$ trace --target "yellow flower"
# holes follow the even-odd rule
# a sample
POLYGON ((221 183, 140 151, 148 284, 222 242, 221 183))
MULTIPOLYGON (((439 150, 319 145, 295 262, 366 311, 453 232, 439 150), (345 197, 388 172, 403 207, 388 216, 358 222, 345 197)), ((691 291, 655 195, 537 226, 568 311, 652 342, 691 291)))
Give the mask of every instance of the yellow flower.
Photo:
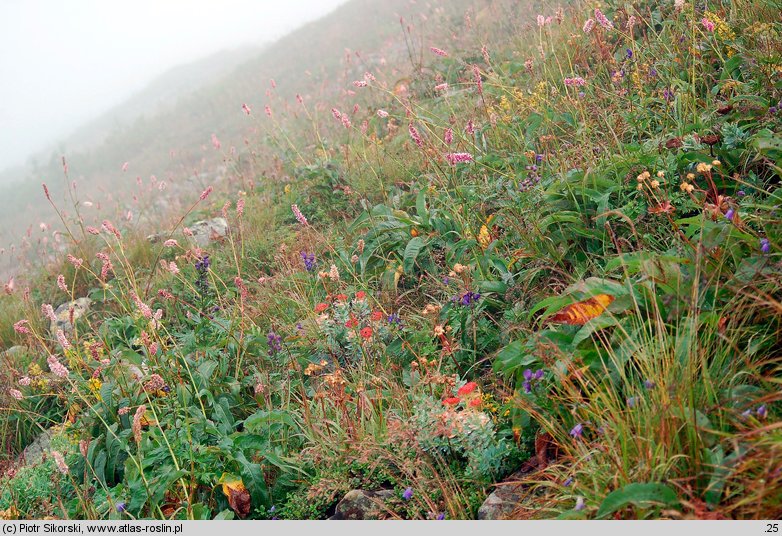
POLYGON ((286 194, 290 194, 291 190, 291 188, 290 184, 286 184, 284 188, 284 193, 286 194))
POLYGON ((478 241, 482 248, 485 249, 489 246, 492 241, 491 236, 486 225, 483 225, 480 229, 478 239, 478 241))

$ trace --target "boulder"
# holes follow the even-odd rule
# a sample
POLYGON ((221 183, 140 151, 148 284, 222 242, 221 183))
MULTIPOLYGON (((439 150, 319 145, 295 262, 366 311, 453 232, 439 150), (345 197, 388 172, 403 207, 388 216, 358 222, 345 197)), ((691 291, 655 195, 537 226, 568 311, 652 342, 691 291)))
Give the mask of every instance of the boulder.
POLYGON ((73 301, 61 304, 54 311, 56 319, 50 323, 50 332, 55 333, 59 329, 66 333, 71 332, 75 321, 89 312, 92 301, 89 297, 82 297, 73 301), (74 311, 71 317, 71 309, 74 311))
POLYGON ((375 520, 382 519, 382 515, 385 510, 384 505, 395 496, 394 490, 367 491, 357 489, 349 491, 338 504, 336 508, 335 513, 330 519, 335 520, 375 520))
POLYGON ((22 453, 21 457, 26 465, 34 465, 40 462, 51 449, 51 440, 55 433, 55 428, 51 428, 42 431, 31 444, 26 447, 22 453))
POLYGON ((488 496, 478 511, 478 520, 499 520, 506 519, 516 508, 522 500, 529 486, 524 479, 529 470, 523 470, 515 473, 509 477, 502 483, 498 484, 496 490, 488 496))
POLYGON ((199 221, 189 226, 192 235, 190 238, 197 246, 202 247, 208 246, 210 242, 221 239, 228 234, 228 222, 221 217, 199 221))
POLYGON ((18 358, 23 356, 27 354, 30 350, 25 346, 19 345, 15 345, 2 352, 3 355, 10 359, 18 358))

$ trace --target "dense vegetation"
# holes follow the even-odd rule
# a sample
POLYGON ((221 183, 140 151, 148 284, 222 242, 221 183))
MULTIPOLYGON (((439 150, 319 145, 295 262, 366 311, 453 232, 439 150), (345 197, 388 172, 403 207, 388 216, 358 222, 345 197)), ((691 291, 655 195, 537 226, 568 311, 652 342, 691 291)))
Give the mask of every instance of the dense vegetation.
POLYGON ((76 214, 62 221, 72 243, 70 255, 49 268, 49 277, 3 298, 4 341, 25 347, 4 357, 0 439, 10 463, 42 429, 57 425, 53 453, 37 466, 10 466, 3 478, 0 507, 8 517, 167 518, 325 518, 349 489, 394 490, 382 513, 389 518, 472 518, 494 484, 519 470, 526 489, 512 516, 519 518, 778 518, 782 513, 782 449, 780 204, 782 29, 774 1, 677 2, 604 3, 520 10, 515 2, 482 2, 461 13, 446 1, 401 24, 389 58, 349 52, 328 85, 283 98, 272 81, 266 100, 236 111, 265 134, 237 156, 213 138, 233 177, 191 195, 162 240, 149 244, 142 233, 105 221, 100 229, 87 227, 76 214), (50 307, 81 296, 91 296, 94 308, 68 332, 49 329, 50 307), (220 214, 230 222, 229 235, 200 249, 186 235, 191 222, 220 214), (431 30, 417 34, 418 18, 431 30))

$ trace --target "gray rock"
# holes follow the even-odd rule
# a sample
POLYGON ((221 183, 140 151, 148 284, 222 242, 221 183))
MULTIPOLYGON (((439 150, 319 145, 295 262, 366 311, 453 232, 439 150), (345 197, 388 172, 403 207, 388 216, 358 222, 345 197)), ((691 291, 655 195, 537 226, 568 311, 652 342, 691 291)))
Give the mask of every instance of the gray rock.
POLYGON ((228 223, 224 218, 220 217, 208 220, 204 220, 196 222, 188 227, 192 232, 191 240, 199 247, 204 247, 208 246, 210 242, 221 239, 228 234, 228 223))
POLYGON ((338 504, 336 508, 335 513, 330 519, 335 520, 377 520, 382 518, 381 514, 386 511, 385 504, 396 495, 393 490, 366 491, 357 489, 349 491, 338 504))
POLYGON ((15 345, 2 352, 2 354, 9 358, 16 358, 21 357, 27 354, 30 350, 25 346, 19 345, 15 345))
POLYGON ((509 477, 502 483, 497 485, 497 489, 489 495, 481 506, 478 511, 478 520, 497 520, 506 519, 516 508, 522 500, 526 491, 529 486, 524 480, 525 476, 529 471, 526 470, 515 473, 509 477))
POLYGON ((50 450, 51 448, 51 440, 55 433, 54 429, 46 429, 41 432, 31 444, 26 447, 22 453, 21 457, 26 465, 33 465, 39 463, 50 450))
POLYGON ((50 332, 55 333, 59 329, 66 333, 73 331, 73 324, 71 321, 71 308, 73 312, 72 318, 74 322, 89 312, 92 301, 89 297, 82 297, 73 301, 62 304, 56 308, 54 312, 57 320, 50 323, 50 332))

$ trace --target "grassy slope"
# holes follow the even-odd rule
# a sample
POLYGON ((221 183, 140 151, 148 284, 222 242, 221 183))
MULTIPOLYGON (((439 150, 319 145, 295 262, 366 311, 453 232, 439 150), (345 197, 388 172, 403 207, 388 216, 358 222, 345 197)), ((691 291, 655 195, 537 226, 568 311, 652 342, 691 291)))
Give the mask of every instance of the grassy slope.
MULTIPOLYGON (((208 271, 193 265, 205 253, 175 246, 159 253, 182 270, 175 276, 160 270, 147 286, 159 252, 105 234, 91 247, 111 253, 115 277, 102 286, 83 268, 65 279, 103 301, 60 358, 72 371, 65 382, 37 373, 24 395, 4 422, 7 449, 21 449, 37 422, 62 421, 69 406, 71 438, 90 441, 86 458, 70 453, 71 475, 23 500, 10 491, 0 497, 0 509, 14 504, 20 515, 115 517, 118 501, 133 515, 207 517, 217 515, 324 517, 351 487, 396 489, 389 517, 472 517, 491 485, 521 465, 536 469, 525 478, 535 491, 515 511, 516 517, 693 517, 775 518, 780 516, 779 331, 780 290, 778 192, 780 31, 769 3, 708 3, 706 12, 671 5, 601 6, 612 22, 583 32, 584 21, 597 14, 580 3, 536 25, 536 11, 521 13, 509 3, 475 5, 467 17, 448 9, 415 19, 402 41, 384 43, 394 63, 350 64, 297 105, 282 81, 270 97, 271 119, 256 105, 252 117, 264 133, 252 157, 229 162, 237 174, 194 210, 216 213, 226 200, 233 231, 224 245, 211 247, 208 271), (97 491, 59 504, 35 499, 61 495, 69 485, 85 492, 90 483, 97 491), (127 362, 148 367, 140 384, 128 379, 127 362), (164 311, 160 326, 146 318, 146 306, 164 311), (353 85, 366 69, 377 77, 364 88, 353 85), (468 163, 449 165, 451 153, 469 153, 468 163), (294 202, 309 220, 303 225, 288 209, 294 202), (300 252, 314 255, 316 265, 308 272, 300 252), (447 49, 445 58, 429 51, 430 45, 447 49)), ((17 320, 26 307, 36 334, 24 336, 45 371, 44 349, 58 350, 33 319, 38 306, 19 304, 17 320)), ((9 380, 30 373, 27 360, 18 358, 8 369, 9 380)), ((350 40, 344 29, 329 29, 340 39, 350 40)))

